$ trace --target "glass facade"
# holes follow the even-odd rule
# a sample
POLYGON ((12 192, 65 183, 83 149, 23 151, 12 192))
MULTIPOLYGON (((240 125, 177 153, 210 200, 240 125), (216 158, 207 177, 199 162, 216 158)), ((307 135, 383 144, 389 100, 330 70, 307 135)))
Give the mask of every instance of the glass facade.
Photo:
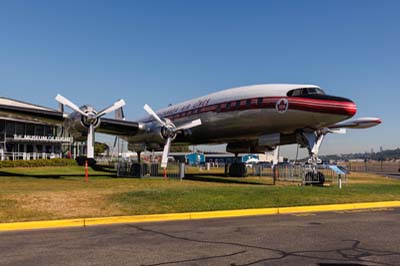
POLYGON ((4 141, 5 139, 5 122, 4 120, 0 120, 0 141, 4 141))
POLYGON ((14 121, 0 119, 0 160, 11 160, 22 159, 26 160, 44 158, 59 158, 63 157, 62 150, 66 151, 70 147, 70 143, 65 141, 55 141, 52 138, 48 139, 50 137, 57 137, 58 130, 57 126, 29 123, 14 121), (44 137, 42 138, 35 138, 37 137, 44 137))

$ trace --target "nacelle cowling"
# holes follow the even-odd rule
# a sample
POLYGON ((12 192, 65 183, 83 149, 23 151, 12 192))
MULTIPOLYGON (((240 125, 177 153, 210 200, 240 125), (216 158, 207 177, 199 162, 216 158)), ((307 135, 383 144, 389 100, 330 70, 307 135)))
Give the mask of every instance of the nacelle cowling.
MULTIPOLYGON (((101 121, 100 118, 97 118, 92 121, 90 121, 90 116, 89 118, 84 116, 78 112, 74 112, 69 115, 69 119, 65 120, 64 126, 69 133, 77 140, 85 140, 89 128, 91 123, 93 123, 94 128, 96 128, 100 125, 101 121)), ((84 112, 89 114, 96 115, 96 111, 93 107, 88 105, 83 106, 79 108, 84 112)))

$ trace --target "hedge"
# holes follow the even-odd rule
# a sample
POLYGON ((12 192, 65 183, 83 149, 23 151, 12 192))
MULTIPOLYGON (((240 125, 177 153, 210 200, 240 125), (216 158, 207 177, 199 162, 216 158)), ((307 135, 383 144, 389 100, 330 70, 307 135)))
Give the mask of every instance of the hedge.
POLYGON ((76 166, 77 164, 75 160, 71 159, 38 159, 36 160, 12 160, 0 161, 0 168, 11 167, 35 167, 54 166, 76 166))

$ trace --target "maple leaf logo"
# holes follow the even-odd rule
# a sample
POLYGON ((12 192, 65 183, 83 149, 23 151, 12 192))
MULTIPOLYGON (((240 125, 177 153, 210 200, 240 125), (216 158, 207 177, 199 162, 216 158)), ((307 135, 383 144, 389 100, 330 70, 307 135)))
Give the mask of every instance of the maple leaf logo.
POLYGON ((289 104, 287 100, 288 99, 280 99, 276 104, 276 110, 280 113, 284 113, 288 110, 288 106, 289 104))

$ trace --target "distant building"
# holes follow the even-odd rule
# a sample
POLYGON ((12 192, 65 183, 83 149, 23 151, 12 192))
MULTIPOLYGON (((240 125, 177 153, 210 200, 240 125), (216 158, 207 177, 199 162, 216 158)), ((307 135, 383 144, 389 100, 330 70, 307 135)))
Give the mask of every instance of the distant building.
MULTIPOLYGON (((34 121, 26 120, 23 116, 18 119, 8 117, 6 113, 0 116, 0 160, 15 160, 48 159, 52 158, 73 157, 72 150, 73 139, 64 133, 61 126, 53 125, 34 121)), ((11 105, 17 108, 22 108, 27 107, 39 110, 48 110, 47 108, 7 98, 0 97, 0 105, 11 105)))
POLYGON ((64 153, 69 150, 72 143, 72 138, 60 136, 60 128, 53 126, 43 124, 27 122, 21 120, 1 119, 0 117, 0 160, 15 160, 19 159, 22 160, 39 159, 62 158, 64 153))
POLYGON ((195 152, 195 153, 186 154, 185 157, 186 163, 190 165, 197 165, 204 164, 205 162, 205 155, 203 153, 199 153, 195 152))
POLYGON ((238 154, 238 155, 237 159, 233 154, 229 153, 212 153, 208 154, 205 154, 205 162, 216 163, 221 163, 223 164, 237 162, 246 162, 251 159, 256 159, 260 161, 261 162, 266 162, 267 160, 265 154, 238 154))

